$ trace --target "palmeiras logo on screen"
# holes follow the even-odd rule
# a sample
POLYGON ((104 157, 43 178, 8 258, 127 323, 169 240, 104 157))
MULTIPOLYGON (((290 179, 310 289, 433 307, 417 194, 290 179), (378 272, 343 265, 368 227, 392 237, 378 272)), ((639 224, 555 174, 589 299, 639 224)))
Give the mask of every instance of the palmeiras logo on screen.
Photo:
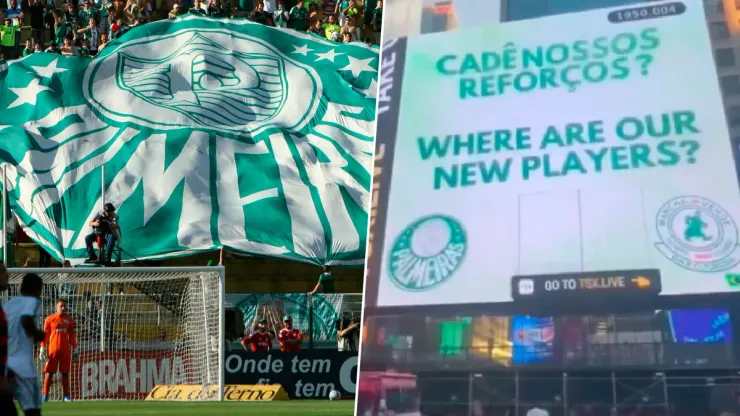
POLYGON ((680 196, 670 200, 663 205, 656 216, 656 228, 660 241, 654 245, 669 260, 681 267, 692 271, 708 273, 725 271, 740 263, 740 250, 737 226, 729 212, 711 200, 698 196, 680 196))
POLYGON ((446 215, 431 215, 418 219, 404 229, 394 242, 389 253, 388 270, 391 281, 399 288, 406 291, 426 291, 434 288, 449 280, 458 269, 464 258, 467 248, 467 237, 461 224, 455 219, 446 215))

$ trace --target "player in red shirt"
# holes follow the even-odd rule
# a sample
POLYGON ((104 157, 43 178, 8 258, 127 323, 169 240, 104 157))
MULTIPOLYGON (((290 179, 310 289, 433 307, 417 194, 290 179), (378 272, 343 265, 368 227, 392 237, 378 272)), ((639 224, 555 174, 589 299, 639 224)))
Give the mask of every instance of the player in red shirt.
POLYGON ((303 336, 299 330, 294 328, 291 316, 287 315, 283 317, 284 327, 280 332, 278 336, 281 351, 300 351, 303 340, 303 336))
POLYGON ((58 299, 56 306, 56 313, 47 317, 44 324, 45 339, 41 343, 40 360, 45 362, 42 402, 46 403, 53 376, 59 371, 62 375, 62 386, 64 401, 71 401, 70 392, 69 375, 72 357, 77 355, 77 342, 73 318, 66 314, 66 302, 62 299, 58 299))
POLYGON ((272 348, 272 335, 266 331, 266 326, 267 322, 265 319, 261 319, 258 323, 256 332, 251 333, 243 338, 241 344, 245 350, 258 351, 270 351, 272 348))

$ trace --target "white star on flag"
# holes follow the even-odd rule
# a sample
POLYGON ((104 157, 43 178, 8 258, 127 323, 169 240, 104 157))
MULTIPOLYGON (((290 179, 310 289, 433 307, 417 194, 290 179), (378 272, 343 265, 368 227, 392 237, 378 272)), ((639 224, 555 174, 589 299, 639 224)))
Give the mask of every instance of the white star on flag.
POLYGON ((32 66, 35 72, 40 76, 46 78, 51 78, 54 74, 64 72, 68 69, 61 68, 57 68, 58 59, 55 59, 46 66, 32 66))
POLYGON ((368 64, 376 58, 373 57, 365 59, 358 59, 348 55, 349 64, 339 70, 349 70, 356 79, 359 76, 361 72, 367 71, 372 72, 377 71, 368 65, 368 64))
POLYGON ((378 95, 377 94, 378 85, 375 79, 373 79, 367 89, 365 89, 355 88, 355 90, 361 93, 367 97, 370 98, 374 98, 378 95))
POLYGON ((314 50, 309 48, 308 47, 307 43, 306 45, 300 47, 295 45, 291 45, 293 46, 295 50, 291 53, 297 53, 306 56, 310 52, 314 50))
POLYGON ((328 52, 322 53, 317 53, 315 54, 319 57, 314 61, 317 62, 321 60, 328 60, 332 62, 333 63, 335 58, 338 56, 345 54, 343 53, 335 53, 335 51, 332 47, 328 52))
POLYGON ((38 78, 34 78, 27 87, 19 88, 7 88, 19 97, 6 108, 8 109, 20 106, 26 104, 36 105, 38 93, 39 94, 44 91, 50 91, 50 88, 39 84, 40 80, 38 78))

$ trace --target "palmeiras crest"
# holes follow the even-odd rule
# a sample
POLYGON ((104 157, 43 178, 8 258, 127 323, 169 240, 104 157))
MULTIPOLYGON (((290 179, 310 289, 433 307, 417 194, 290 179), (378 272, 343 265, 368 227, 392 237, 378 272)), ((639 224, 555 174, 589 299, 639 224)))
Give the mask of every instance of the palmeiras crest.
POLYGON ((305 126, 316 113, 320 100, 322 88, 320 78, 314 69, 289 58, 269 44, 257 38, 227 30, 189 29, 170 34, 130 40, 90 65, 85 75, 85 95, 89 103, 105 121, 115 123, 132 123, 157 130, 166 130, 187 128, 213 131, 230 134, 257 134, 269 125, 295 131, 305 126))

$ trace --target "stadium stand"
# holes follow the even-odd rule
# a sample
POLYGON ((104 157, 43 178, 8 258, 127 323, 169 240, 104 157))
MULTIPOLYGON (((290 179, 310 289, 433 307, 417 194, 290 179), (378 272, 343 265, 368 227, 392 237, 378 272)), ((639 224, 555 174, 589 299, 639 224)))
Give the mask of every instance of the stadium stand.
POLYGON ((383 9, 382 0, 328 0, 321 2, 314 0, 287 0, 283 1, 261 0, 254 3, 250 0, 211 0, 206 4, 200 0, 191 5, 191 0, 130 0, 126 2, 105 0, 87 0, 83 2, 52 0, 10 0, 0 5, 0 56, 6 60, 19 58, 40 51, 72 56, 93 57, 107 46, 108 42, 119 38, 132 28, 154 21, 165 19, 174 19, 189 14, 218 18, 248 19, 257 23, 307 32, 338 42, 347 43, 359 41, 371 44, 379 44, 383 9))

